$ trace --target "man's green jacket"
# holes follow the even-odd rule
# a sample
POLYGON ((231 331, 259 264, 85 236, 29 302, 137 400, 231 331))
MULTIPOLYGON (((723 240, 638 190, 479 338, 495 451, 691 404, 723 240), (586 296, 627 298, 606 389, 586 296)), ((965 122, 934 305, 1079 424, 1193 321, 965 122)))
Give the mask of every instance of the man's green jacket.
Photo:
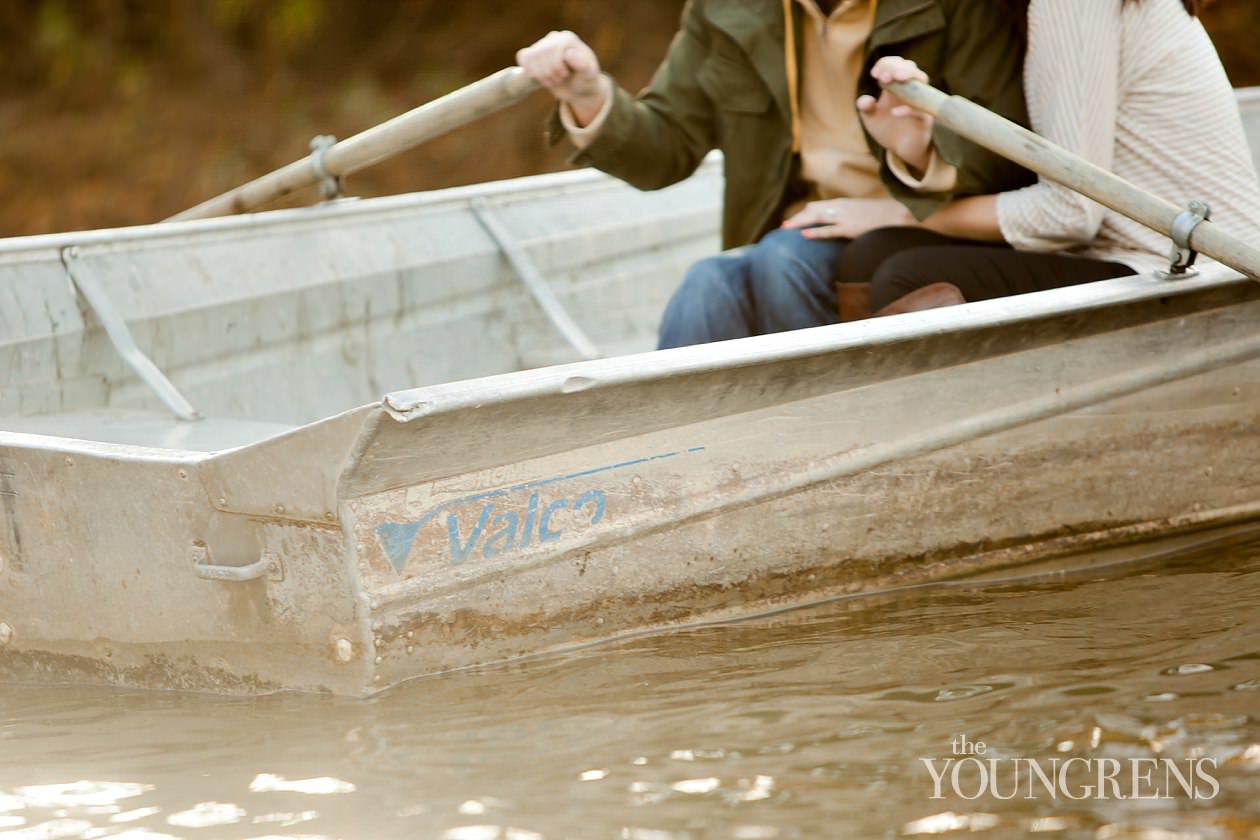
MULTIPOLYGON (((659 189, 690 176, 708 151, 717 148, 724 153, 725 190, 722 238, 725 249, 754 241, 778 223, 786 203, 804 196, 791 146, 791 115, 786 74, 783 8, 779 0, 687 0, 682 16, 682 25, 654 78, 636 100, 617 86, 610 113, 601 131, 575 162, 596 167, 641 189, 659 189)), ((879 57, 898 54, 915 61, 941 90, 968 98, 1024 125, 1027 120, 1021 81, 1023 46, 1004 4, 986 0, 879 0, 859 84, 859 93, 880 94, 868 70, 879 57)), ((938 152, 960 170, 953 194, 918 194, 901 184, 884 165, 881 178, 890 191, 922 219, 954 195, 988 194, 1026 185, 1034 180, 1028 172, 938 126, 935 139, 938 152)), ((802 34, 802 9, 792 1, 798 57, 802 34)), ((553 143, 564 135, 557 118, 550 124, 553 143)), ((867 137, 878 160, 883 150, 867 137)))

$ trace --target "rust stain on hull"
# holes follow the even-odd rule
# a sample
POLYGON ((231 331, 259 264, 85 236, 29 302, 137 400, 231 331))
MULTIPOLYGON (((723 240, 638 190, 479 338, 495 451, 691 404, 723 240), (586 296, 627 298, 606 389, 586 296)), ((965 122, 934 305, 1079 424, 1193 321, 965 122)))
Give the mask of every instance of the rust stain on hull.
POLYGON ((277 692, 292 687, 253 676, 244 676, 190 657, 174 657, 162 654, 143 656, 141 664, 116 665, 106 660, 83 655, 42 651, 7 651, 0 654, 0 680, 11 681, 62 682, 110 685, 127 688, 205 691, 218 694, 251 695, 277 692))
POLYGON ((1045 533, 1032 540, 985 541, 906 558, 854 558, 837 555, 810 569, 754 575, 736 584, 693 584, 662 591, 608 597, 567 610, 538 609, 508 617, 465 607, 451 612, 423 609, 392 623, 379 625, 376 634, 385 674, 407 672, 407 676, 382 682, 382 688, 412 676, 491 664, 536 655, 554 653, 634 635, 671 630, 706 622, 742 619, 786 609, 809 606, 834 597, 873 594, 909 586, 963 578, 1038 562, 1142 543, 1260 519, 1260 507, 1249 506, 1212 513, 1129 523, 1082 523, 1045 533), (411 659, 422 659, 428 667, 419 669, 407 667, 411 659), (452 653, 449 660, 442 656, 443 649, 452 653))

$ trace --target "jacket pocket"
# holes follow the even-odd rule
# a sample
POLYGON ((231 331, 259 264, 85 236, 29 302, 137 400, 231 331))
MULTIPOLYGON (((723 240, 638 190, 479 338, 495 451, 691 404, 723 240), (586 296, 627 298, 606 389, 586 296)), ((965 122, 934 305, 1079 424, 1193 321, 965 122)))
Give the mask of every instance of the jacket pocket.
POLYGON ((764 114, 769 110, 772 100, 770 92, 751 66, 718 53, 713 53, 705 57, 697 75, 697 82, 717 108, 728 111, 751 114, 764 114))

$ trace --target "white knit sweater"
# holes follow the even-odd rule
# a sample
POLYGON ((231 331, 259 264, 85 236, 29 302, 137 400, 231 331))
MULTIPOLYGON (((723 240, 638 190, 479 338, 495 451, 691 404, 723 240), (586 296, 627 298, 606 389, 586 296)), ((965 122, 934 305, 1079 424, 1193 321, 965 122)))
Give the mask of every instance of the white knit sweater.
MULTIPOLYGON (((1029 11, 1029 41, 1024 82, 1032 128, 1043 136, 1159 196, 1182 206, 1195 198, 1209 201, 1213 220, 1225 230, 1260 246, 1260 190, 1231 87, 1213 46, 1199 21, 1187 15, 1181 0, 1032 0, 1029 11)), ((1121 262, 1142 272, 1167 266, 1170 240, 1063 187, 1043 181, 1026 188, 1002 194, 998 200, 999 225, 1006 241, 1020 250, 1065 251, 1121 262)))

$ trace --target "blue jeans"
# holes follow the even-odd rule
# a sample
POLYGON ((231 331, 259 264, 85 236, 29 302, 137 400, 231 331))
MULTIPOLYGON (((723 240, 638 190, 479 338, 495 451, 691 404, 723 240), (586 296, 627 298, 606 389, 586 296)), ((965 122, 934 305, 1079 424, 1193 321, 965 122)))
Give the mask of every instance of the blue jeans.
POLYGON ((691 267, 665 309, 660 328, 658 349, 676 347, 839 323, 834 283, 836 266, 848 240, 833 239, 813 240, 804 238, 798 230, 777 229, 768 233, 756 244, 700 260, 691 267))

